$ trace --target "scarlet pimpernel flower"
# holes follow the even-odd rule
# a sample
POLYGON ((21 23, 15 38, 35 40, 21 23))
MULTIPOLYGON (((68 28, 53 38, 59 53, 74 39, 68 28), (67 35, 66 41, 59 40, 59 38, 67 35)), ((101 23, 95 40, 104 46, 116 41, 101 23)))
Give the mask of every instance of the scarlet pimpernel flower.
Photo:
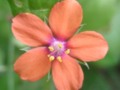
POLYGON ((63 0, 63 1, 56 3, 54 7, 52 9, 50 13, 48 23, 49 21, 49 25, 47 25, 39 18, 35 15, 30 13, 22 13, 13 18, 12 29, 14 36, 23 43, 31 47, 34 47, 30 50, 29 50, 24 54, 20 57, 18 59, 14 65, 14 69, 16 73, 18 73, 22 80, 35 81, 40 79, 45 75, 51 70, 54 83, 57 89, 58 90, 77 90, 82 87, 83 82, 84 78, 84 75, 82 70, 81 67, 75 59, 80 60, 84 62, 96 61, 101 59, 104 58, 108 50, 108 45, 106 41, 102 35, 94 31, 85 31, 78 34, 74 34, 80 26, 83 16, 81 5, 75 0, 63 0))

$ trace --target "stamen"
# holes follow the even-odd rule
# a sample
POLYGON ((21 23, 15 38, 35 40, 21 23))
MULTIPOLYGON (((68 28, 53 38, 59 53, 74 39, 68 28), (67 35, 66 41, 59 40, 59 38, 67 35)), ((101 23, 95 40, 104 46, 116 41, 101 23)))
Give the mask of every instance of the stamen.
POLYGON ((54 48, 51 46, 50 46, 48 48, 50 51, 54 51, 54 48))
POLYGON ((67 54, 71 53, 70 52, 70 49, 68 49, 64 52, 67 54))
POLYGON ((57 59, 59 62, 62 62, 62 60, 61 56, 58 56, 57 59))
POLYGON ((54 56, 50 56, 49 59, 51 61, 52 61, 56 58, 54 56))
POLYGON ((62 44, 60 42, 58 45, 59 48, 62 48, 62 44))

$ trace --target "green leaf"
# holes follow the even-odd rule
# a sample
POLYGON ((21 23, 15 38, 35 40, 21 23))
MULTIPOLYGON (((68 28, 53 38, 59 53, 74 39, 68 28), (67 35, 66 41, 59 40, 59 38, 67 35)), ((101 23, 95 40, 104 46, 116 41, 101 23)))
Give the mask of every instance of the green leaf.
POLYGON ((25 12, 30 12, 29 5, 28 4, 28 0, 7 0, 11 8, 12 14, 15 16, 20 13, 25 12))
POLYGON ((39 10, 31 10, 31 12, 39 17, 45 22, 47 23, 48 19, 48 16, 50 9, 41 9, 39 10))
POLYGON ((48 81, 47 80, 47 74, 46 76, 36 82, 31 82, 33 83, 24 81, 23 80, 21 84, 17 84, 20 86, 17 86, 16 90, 40 90, 38 89, 43 90, 55 90, 55 88, 51 79, 48 81))
POLYGON ((116 8, 116 0, 78 0, 81 2, 83 10, 84 17, 83 20, 83 24, 87 24, 84 28, 84 29, 91 30, 96 30, 102 28, 100 27, 104 27, 109 24, 110 21, 112 16, 114 15, 114 12, 116 8))
POLYGON ((111 88, 107 81, 105 80, 101 73, 96 70, 91 69, 89 70, 83 70, 85 71, 84 74, 85 76, 83 77, 85 77, 82 89, 80 90, 111 90, 111 88))
POLYGON ((35 10, 44 9, 48 9, 52 7, 58 0, 29 0, 29 6, 31 10, 35 10))

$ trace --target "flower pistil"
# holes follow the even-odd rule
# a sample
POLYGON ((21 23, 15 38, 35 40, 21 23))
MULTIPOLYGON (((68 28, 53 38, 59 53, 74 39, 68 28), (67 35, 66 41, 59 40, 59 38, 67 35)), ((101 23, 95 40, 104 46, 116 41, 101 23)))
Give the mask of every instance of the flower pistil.
POLYGON ((54 39, 52 43, 48 46, 48 49, 50 53, 48 56, 50 61, 52 61, 56 59, 60 62, 62 62, 62 56, 65 54, 69 54, 70 53, 70 49, 67 49, 66 44, 66 42, 62 41, 61 41, 54 39))

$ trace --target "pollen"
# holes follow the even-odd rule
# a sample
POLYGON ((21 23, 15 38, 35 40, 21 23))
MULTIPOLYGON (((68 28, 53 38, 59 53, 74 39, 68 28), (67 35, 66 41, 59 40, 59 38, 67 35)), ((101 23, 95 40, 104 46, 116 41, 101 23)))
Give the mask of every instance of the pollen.
POLYGON ((54 48, 51 46, 50 46, 48 48, 50 51, 54 51, 54 48))
POLYGON ((53 56, 49 56, 49 60, 52 61, 56 58, 53 56))
POLYGON ((58 56, 57 59, 59 62, 62 62, 62 60, 61 56, 58 56))
POLYGON ((71 53, 70 52, 70 49, 68 49, 64 52, 67 54, 71 53))
POLYGON ((63 47, 61 43, 59 43, 58 46, 60 48, 62 48, 63 47))

